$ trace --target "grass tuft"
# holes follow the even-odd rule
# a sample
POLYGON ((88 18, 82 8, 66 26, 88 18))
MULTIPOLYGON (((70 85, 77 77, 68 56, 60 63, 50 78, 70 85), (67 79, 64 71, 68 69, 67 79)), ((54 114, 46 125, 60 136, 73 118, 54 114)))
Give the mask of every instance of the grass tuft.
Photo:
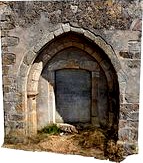
POLYGON ((43 128, 37 132, 40 133, 45 133, 55 135, 60 133, 61 132, 60 128, 58 128, 56 124, 51 124, 53 125, 48 125, 43 128))

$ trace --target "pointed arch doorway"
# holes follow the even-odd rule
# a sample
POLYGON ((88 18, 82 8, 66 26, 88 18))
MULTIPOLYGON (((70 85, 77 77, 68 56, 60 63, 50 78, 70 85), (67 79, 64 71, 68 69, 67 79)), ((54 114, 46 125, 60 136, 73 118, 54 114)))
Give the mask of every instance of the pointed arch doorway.
MULTIPOLYGON (((90 91, 88 90, 90 99, 87 102, 91 104, 85 109, 88 117, 84 116, 86 120, 90 121, 91 124, 109 129, 113 128, 116 133, 118 132, 119 108, 119 89, 117 75, 115 70, 110 60, 103 50, 93 42, 82 35, 73 32, 69 32, 58 37, 51 42, 46 45, 42 48, 30 69, 27 88, 28 98, 28 107, 32 105, 32 109, 28 108, 29 112, 28 117, 27 115, 28 121, 33 123, 28 123, 28 130, 31 134, 31 130, 35 132, 39 129, 50 123, 54 123, 58 120, 59 121, 68 121, 70 113, 66 118, 62 118, 66 115, 61 115, 61 114, 58 108, 59 104, 57 106, 57 99, 56 88, 58 83, 57 75, 60 71, 65 74, 64 71, 74 69, 75 73, 84 74, 83 76, 87 76, 85 72, 89 72, 91 77, 87 79, 90 84, 91 82, 91 87, 90 91), (36 113, 36 117, 32 112, 34 111, 36 113)), ((81 105, 85 105, 84 100, 82 100, 81 105)), ((79 118, 78 120, 80 123, 80 116, 75 115, 79 118)), ((82 111, 78 114, 81 115, 82 111)), ((65 82, 66 79, 61 82, 65 82)), ((88 85, 86 82, 84 85, 88 85)), ((73 115, 72 120, 74 121, 73 115)), ((61 106, 60 110, 63 108, 61 106)))

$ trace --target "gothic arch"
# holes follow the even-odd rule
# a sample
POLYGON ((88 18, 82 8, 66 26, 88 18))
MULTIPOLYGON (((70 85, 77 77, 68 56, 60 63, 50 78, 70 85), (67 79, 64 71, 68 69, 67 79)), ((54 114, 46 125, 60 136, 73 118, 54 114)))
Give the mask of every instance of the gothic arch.
POLYGON ((119 106, 119 92, 117 74, 121 69, 120 64, 111 46, 106 43, 101 37, 95 35, 89 31, 79 28, 72 27, 68 24, 63 24, 59 29, 49 34, 45 34, 40 42, 33 47, 26 53, 24 57, 19 71, 18 76, 23 84, 18 87, 20 92, 22 93, 23 101, 24 101, 23 108, 26 114, 25 120, 26 122, 26 131, 27 135, 36 134, 37 130, 36 107, 36 97, 38 93, 38 86, 39 78, 43 69, 50 59, 54 56, 59 52, 67 48, 71 47, 75 47, 84 51, 94 58, 96 60, 103 70, 107 79, 109 91, 110 106, 109 113, 110 127, 117 128, 118 123, 113 122, 118 120, 119 106))

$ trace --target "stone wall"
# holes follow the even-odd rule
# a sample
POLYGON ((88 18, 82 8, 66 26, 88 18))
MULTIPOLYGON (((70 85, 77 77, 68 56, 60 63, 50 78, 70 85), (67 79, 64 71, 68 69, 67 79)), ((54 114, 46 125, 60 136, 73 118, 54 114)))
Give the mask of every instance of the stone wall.
MULTIPOLYGON (((116 58, 118 61, 121 69, 117 72, 120 92, 120 104, 119 127, 119 140, 127 144, 133 144, 137 142, 139 103, 140 66, 141 50, 140 46, 141 36, 141 17, 142 13, 141 8, 141 1, 137 0, 113 0, 100 1, 96 0, 94 1, 64 0, 66 1, 28 2, 0 2, 1 24, 2 58, 3 80, 4 102, 5 128, 5 136, 10 138, 12 142, 16 140, 19 141, 23 141, 20 135, 28 134, 27 128, 32 127, 27 125, 26 121, 30 118, 27 115, 28 110, 26 105, 27 101, 27 89, 28 75, 32 70, 31 68, 42 47, 52 40, 65 32, 72 31, 79 33, 81 33, 88 38, 95 41, 95 42, 109 57, 112 61, 116 58), (115 57, 111 53, 111 49, 115 55, 115 57)), ((39 76, 37 75, 33 80, 38 81, 39 76)), ((36 121, 35 117, 30 117, 31 121, 36 121)), ((37 71, 41 71, 41 65, 38 66, 37 71)), ((32 94, 29 94, 31 100, 34 98, 32 94)), ((115 68, 119 64, 113 64, 115 68)), ((65 44, 61 44, 61 46, 66 46, 65 44)))

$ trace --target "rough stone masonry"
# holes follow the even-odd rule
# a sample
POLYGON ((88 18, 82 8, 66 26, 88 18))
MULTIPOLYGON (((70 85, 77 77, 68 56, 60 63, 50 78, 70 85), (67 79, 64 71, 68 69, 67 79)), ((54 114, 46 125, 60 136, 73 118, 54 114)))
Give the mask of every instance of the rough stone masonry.
POLYGON ((23 142, 25 138, 36 134, 37 130, 50 123, 63 122, 87 122, 99 127, 114 131, 116 138, 120 143, 124 144, 127 149, 133 145, 137 146, 138 131, 139 98, 140 76, 141 42, 141 27, 142 13, 140 0, 106 0, 102 1, 94 0, 89 1, 75 0, 62 0, 60 1, 30 1, 8 2, 0 2, 1 25, 2 59, 4 105, 5 137, 14 142, 23 142), (68 99, 70 104, 74 103, 76 107, 69 108, 68 99), (82 89, 78 88, 82 85, 82 89))

